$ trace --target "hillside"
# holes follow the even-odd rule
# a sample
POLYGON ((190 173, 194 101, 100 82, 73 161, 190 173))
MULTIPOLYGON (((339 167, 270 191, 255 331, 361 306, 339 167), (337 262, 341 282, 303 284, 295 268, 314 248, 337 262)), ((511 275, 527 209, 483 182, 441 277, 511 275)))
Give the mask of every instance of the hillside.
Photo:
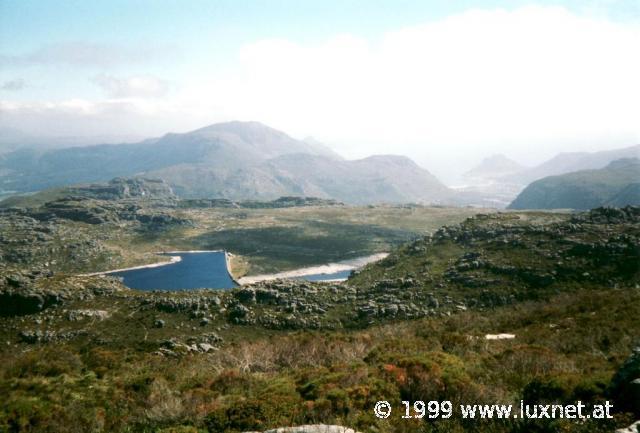
POLYGON ((636 158, 628 158, 612 162, 603 169, 593 170, 584 170, 557 176, 550 176, 534 182, 524 189, 508 207, 512 209, 551 209, 568 208, 585 210, 605 205, 614 206, 636 205, 640 203, 637 185, 640 179, 640 161, 636 158))
POLYGON ((22 149, 0 156, 0 196, 36 191, 79 183, 104 182, 115 177, 134 176, 165 179, 179 196, 189 198, 222 198, 234 200, 270 200, 283 196, 311 196, 355 203, 400 202, 438 202, 449 195, 448 189, 430 174, 407 158, 394 156, 377 156, 355 161, 346 161, 334 152, 312 139, 296 140, 281 132, 256 122, 230 122, 213 125, 182 134, 171 134, 133 144, 103 145, 51 150, 22 149))
POLYGON ((514 182, 526 185, 534 181, 545 177, 563 174, 582 170, 597 169, 603 168, 615 160, 626 158, 640 158, 640 145, 635 145, 630 147, 605 151, 593 152, 583 152, 561 153, 539 165, 535 167, 504 177, 502 181, 514 182))
MULTIPOLYGON (((638 379, 637 362, 631 353, 637 345, 639 304, 638 279, 639 208, 599 209, 576 215, 529 212, 488 215, 483 213, 397 248, 385 260, 368 266, 344 284, 276 281, 226 291, 148 292, 129 290, 114 278, 83 276, 10 266, 0 279, 0 355, 0 391, 7 397, 0 408, 0 427, 20 425, 24 431, 70 431, 69 425, 107 431, 201 431, 233 433, 268 430, 280 426, 323 423, 346 425, 363 432, 404 433, 434 427, 434 431, 529 432, 605 433, 629 424, 639 415, 633 379, 638 379), (371 414, 376 400, 388 400, 396 410, 404 400, 424 399, 466 404, 519 404, 520 399, 543 404, 598 404, 610 399, 616 411, 613 420, 540 419, 468 421, 459 415, 440 420, 401 419, 401 409, 384 421, 371 414)), ((34 237, 32 247, 42 242, 34 237)))
POLYGON ((284 177, 303 187, 300 192, 304 195, 314 195, 322 197, 332 197, 345 202, 357 204, 365 204, 375 202, 402 203, 417 202, 435 202, 446 200, 451 194, 450 190, 427 171, 421 168, 407 157, 392 155, 378 155, 351 161, 333 161, 326 158, 311 155, 298 154, 279 157, 268 162, 269 169, 279 177, 284 177))

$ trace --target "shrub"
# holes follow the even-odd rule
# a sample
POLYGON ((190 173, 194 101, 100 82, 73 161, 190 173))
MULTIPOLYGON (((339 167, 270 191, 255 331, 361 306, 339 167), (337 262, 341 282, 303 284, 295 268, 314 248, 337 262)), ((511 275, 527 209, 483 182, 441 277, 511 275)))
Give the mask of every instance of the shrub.
POLYGON ((265 402, 253 399, 246 400, 236 400, 229 405, 224 406, 208 414, 205 419, 205 424, 209 432, 214 433, 232 433, 257 430, 263 430, 266 423, 266 418, 263 409, 265 402))
POLYGON ((77 354, 62 347, 52 346, 41 349, 37 349, 31 352, 25 354, 16 360, 14 362, 10 369, 10 375, 16 377, 24 378, 32 376, 39 376, 52 377, 64 374, 70 375, 75 374, 79 374, 83 367, 83 363, 77 354))

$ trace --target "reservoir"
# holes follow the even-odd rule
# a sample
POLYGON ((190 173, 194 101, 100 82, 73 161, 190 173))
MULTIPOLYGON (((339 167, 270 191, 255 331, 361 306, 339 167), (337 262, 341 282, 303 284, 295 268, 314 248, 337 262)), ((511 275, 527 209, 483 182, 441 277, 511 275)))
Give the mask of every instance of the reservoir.
MULTIPOLYGON (((172 258, 171 262, 107 272, 106 274, 120 278, 127 287, 140 290, 174 290, 178 291, 208 288, 213 289, 230 289, 238 286, 229 273, 227 265, 226 255, 224 251, 177 251, 160 254, 172 258)), ((311 281, 339 281, 346 280, 354 269, 358 269, 366 264, 386 257, 387 253, 380 253, 351 260, 265 275, 247 276, 240 279, 240 284, 248 284, 282 278, 311 281)))
POLYGON ((167 265, 154 267, 146 267, 109 273, 109 275, 122 278, 125 285, 129 288, 143 290, 189 290, 203 288, 228 289, 238 286, 229 275, 224 251, 208 251, 206 252, 184 252, 162 253, 166 256, 180 256, 181 260, 167 265))

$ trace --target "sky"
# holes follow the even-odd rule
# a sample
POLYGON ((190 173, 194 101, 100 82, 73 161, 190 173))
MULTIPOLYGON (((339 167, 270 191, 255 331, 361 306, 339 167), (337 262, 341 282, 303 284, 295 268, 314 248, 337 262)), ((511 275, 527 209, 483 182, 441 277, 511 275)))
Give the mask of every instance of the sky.
POLYGON ((184 132, 214 123, 232 120, 256 120, 299 138, 312 136, 348 158, 394 153, 406 155, 449 183, 485 157, 499 152, 530 166, 565 151, 595 151, 640 144, 640 0, 525 1, 325 0, 222 1, 112 0, 107 2, 0 0, 0 128, 14 128, 36 136, 139 137, 159 136, 168 132, 184 132))

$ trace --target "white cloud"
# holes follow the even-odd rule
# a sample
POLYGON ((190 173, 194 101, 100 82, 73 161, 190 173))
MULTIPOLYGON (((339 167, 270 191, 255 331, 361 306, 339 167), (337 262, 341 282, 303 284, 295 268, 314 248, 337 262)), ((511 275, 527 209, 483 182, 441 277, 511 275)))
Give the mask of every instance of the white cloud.
POLYGON ((93 82, 103 89, 110 98, 127 98, 138 97, 140 98, 161 97, 166 95, 168 90, 168 83, 156 77, 148 75, 142 76, 136 76, 125 78, 120 78, 105 74, 100 74, 92 79, 93 82))
POLYGON ((0 101, 0 125, 19 129, 33 135, 48 136, 102 136, 109 135, 132 136, 155 136, 160 131, 166 131, 168 124, 177 125, 180 130, 183 126, 178 120, 181 114, 174 111, 169 103, 153 100, 132 98, 128 99, 109 99, 98 102, 77 98, 54 102, 20 102, 0 101))
POLYGON ((182 95, 184 107, 198 106, 198 112, 218 112, 223 105, 227 113, 243 118, 259 119, 298 134, 310 134, 341 146, 343 151, 355 156, 378 152, 404 152, 429 165, 429 161, 451 161, 459 157, 475 160, 489 153, 506 152, 521 159, 542 158, 568 148, 608 148, 640 138, 640 111, 636 108, 640 97, 640 57, 636 54, 640 43, 640 27, 577 16, 561 8, 526 7, 515 11, 493 10, 474 10, 439 21, 388 33, 376 44, 355 36, 343 35, 316 46, 306 46, 283 40, 261 41, 243 48, 239 56, 240 66, 229 79, 212 78, 195 84, 182 95))
POLYGON ((104 116, 104 104, 128 118, 127 125, 142 124, 159 128, 156 133, 192 128, 227 119, 258 120, 298 136, 314 135, 349 156, 362 156, 373 153, 405 153, 439 175, 449 175, 453 166, 462 171, 486 155, 501 152, 525 161, 544 159, 560 151, 601 149, 633 144, 640 139, 640 80, 640 56, 636 55, 640 44, 639 23, 619 22, 577 15, 559 7, 527 7, 515 10, 473 10, 433 22, 388 33, 375 41, 352 35, 339 35, 316 45, 305 45, 288 40, 264 40, 245 46, 224 70, 195 71, 183 80, 181 88, 165 98, 141 99, 163 94, 159 82, 102 76, 101 85, 115 101, 90 103, 102 108, 90 116, 104 116))

